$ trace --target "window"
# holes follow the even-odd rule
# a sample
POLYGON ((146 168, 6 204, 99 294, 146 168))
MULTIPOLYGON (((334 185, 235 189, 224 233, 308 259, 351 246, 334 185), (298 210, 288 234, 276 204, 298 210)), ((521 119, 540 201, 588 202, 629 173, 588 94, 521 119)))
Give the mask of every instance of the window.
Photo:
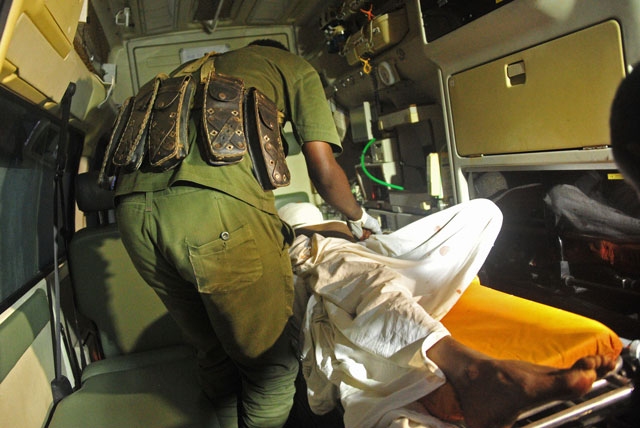
MULTIPOLYGON (((2 91, 0 95, 0 187, 0 301, 5 308, 24 292, 24 288, 50 270, 53 264, 53 212, 55 167, 60 128, 59 119, 2 91)), ((81 137, 76 131, 70 130, 70 152, 77 154, 81 137)), ((64 174, 63 181, 65 190, 70 188, 71 179, 70 174, 64 174)), ((61 239, 59 253, 65 252, 61 239)), ((77 162, 77 156, 69 156, 70 160, 77 162)), ((70 192, 65 191, 66 201, 70 192)), ((60 222, 64 216, 58 215, 60 222)))
POLYGON ((12 1, 10 0, 0 0, 0 33, 1 35, 4 31, 4 30, 8 16, 9 13, 12 5, 12 1))

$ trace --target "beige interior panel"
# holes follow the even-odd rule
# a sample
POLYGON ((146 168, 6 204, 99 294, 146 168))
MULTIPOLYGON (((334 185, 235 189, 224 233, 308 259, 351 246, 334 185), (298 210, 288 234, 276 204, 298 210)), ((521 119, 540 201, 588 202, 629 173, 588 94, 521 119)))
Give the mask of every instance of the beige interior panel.
MULTIPOLYGON (((291 182, 289 186, 278 188, 273 191, 275 196, 285 195, 290 193, 303 192, 309 196, 309 200, 312 201, 312 189, 305 158, 301 150, 299 151, 301 152, 287 156, 286 161, 291 177, 291 182)), ((284 127, 284 132, 289 134, 293 132, 290 122, 287 122, 284 127)))
POLYGON ((18 73, 21 78, 30 82, 39 82, 40 90, 54 100, 60 101, 67 85, 59 83, 65 79, 61 78, 69 76, 64 63, 27 14, 22 14, 16 23, 12 41, 7 52, 7 60, 18 67, 18 73), (46 76, 44 72, 46 63, 46 76))
POLYGON ((273 191, 275 196, 285 195, 290 193, 303 192, 309 196, 310 201, 312 198, 312 189, 306 166, 306 162, 303 153, 298 154, 286 157, 287 165, 290 171, 291 177, 291 184, 288 186, 276 189, 273 191))
POLYGON ((86 0, 67 0, 63 1, 59 0, 45 0, 44 3, 46 7, 51 14, 70 43, 73 44, 73 42, 83 5, 86 0))
POLYGON ((5 60, 2 65, 2 66, 0 70, 0 82, 4 80, 6 78, 16 73, 17 69, 15 66, 8 61, 5 60))
POLYGON ((43 105, 46 101, 47 97, 25 81, 19 78, 16 73, 11 73, 1 79, 1 84, 12 91, 19 94, 26 99, 34 103, 43 105))
POLYGON ((3 63, 0 73, 0 83, 4 86, 15 92, 20 94, 25 98, 36 104, 42 103, 46 101, 46 96, 18 77, 17 72, 17 68, 6 59, 3 63))
POLYGON ((36 104, 44 105, 47 99, 47 97, 32 86, 23 80, 19 78, 16 74, 13 74, 2 80, 2 85, 6 87, 12 91, 19 94, 26 99, 36 104))
MULTIPOLYGON (((138 78, 133 87, 139 87, 159 73, 168 73, 180 65, 180 50, 185 49, 202 47, 223 46, 230 51, 245 46, 258 37, 248 34, 243 29, 225 31, 224 38, 217 39, 193 40, 194 34, 186 32, 170 41, 165 41, 159 37, 156 44, 132 48, 136 74, 138 78)), ((268 34, 261 34, 259 38, 268 38, 278 41, 292 49, 292 43, 287 32, 268 34)))
POLYGON ((16 77, 9 76, 2 81, 4 85, 35 102, 40 102, 33 99, 33 88, 55 102, 59 103, 70 81, 75 82, 77 86, 76 93, 73 99, 71 110, 74 116, 84 119, 89 111, 105 98, 106 91, 99 79, 87 70, 75 51, 70 52, 63 59, 26 13, 22 14, 16 21, 12 39, 8 48, 5 62, 16 77), (31 92, 27 86, 32 86, 31 92))
POLYGON ((2 41, 0 45, 0 59, 3 59, 8 47, 12 40, 14 28, 21 16, 26 15, 34 22, 40 33, 44 34, 50 44, 59 56, 63 58, 72 51, 72 43, 75 32, 80 11, 75 5, 79 0, 72 0, 73 5, 70 5, 68 1, 52 0, 43 1, 41 0, 13 0, 11 7, 2 35, 2 41), (63 31, 60 24, 64 25, 69 29, 70 39, 63 31), (57 16, 53 16, 48 6, 52 6, 57 16), (64 18, 61 23, 55 20, 60 18, 64 18), (76 23, 72 25, 71 22, 74 18, 76 23), (45 3, 49 3, 46 7, 45 3))
POLYGON ((53 354, 50 329, 47 325, 36 338, 30 348, 25 352, 17 363, 0 384, 0 427, 5 428, 39 428, 43 427, 52 405, 52 396, 50 382, 54 377, 53 363, 52 358, 53 354))
POLYGON ((25 12, 33 22, 37 23, 37 26, 40 32, 45 35, 49 43, 56 51, 60 57, 65 57, 72 49, 72 44, 61 30, 60 27, 50 12, 44 5, 43 1, 30 1, 26 0, 24 3, 25 12))
POLYGON ((618 85, 625 75, 620 26, 616 21, 611 20, 454 75, 448 80, 456 148, 460 156, 487 154, 518 153, 609 145, 608 121, 610 106, 618 85))

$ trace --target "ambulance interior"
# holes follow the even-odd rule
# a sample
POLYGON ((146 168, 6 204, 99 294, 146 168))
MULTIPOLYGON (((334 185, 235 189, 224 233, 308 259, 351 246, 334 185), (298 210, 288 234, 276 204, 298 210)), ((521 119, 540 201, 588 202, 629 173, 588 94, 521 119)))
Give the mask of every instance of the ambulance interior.
MULTIPOLYGON (((637 425, 638 392, 634 390, 640 368, 640 199, 618 171, 610 148, 609 111, 618 85, 640 59, 640 0, 373 0, 5 0, 0 3, 0 136, 0 427, 130 427, 217 427, 219 422, 195 382, 193 354, 157 297, 135 272, 118 236, 111 195, 95 188, 95 179, 119 106, 149 80, 205 53, 231 51, 257 39, 275 39, 306 59, 319 71, 345 152, 338 158, 358 200, 388 233, 452 205, 475 198, 491 199, 505 217, 498 240, 477 278, 442 323, 460 340, 495 357, 526 359, 563 368, 586 353, 619 352, 617 372, 596 383, 584 400, 554 403, 521 415, 517 427, 591 426, 630 427, 637 425)), ((284 126, 292 184, 275 191, 277 208, 291 202, 311 202, 320 208, 325 219, 342 219, 314 190, 290 124, 284 126)), ((313 415, 306 404, 304 381, 300 379, 289 426, 342 427, 340 408, 324 416, 313 415)))

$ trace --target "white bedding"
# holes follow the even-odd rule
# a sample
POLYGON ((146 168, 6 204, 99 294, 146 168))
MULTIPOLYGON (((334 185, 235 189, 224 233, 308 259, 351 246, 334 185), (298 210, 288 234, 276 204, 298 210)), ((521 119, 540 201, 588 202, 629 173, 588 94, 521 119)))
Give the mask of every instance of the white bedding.
POLYGON ((331 411, 339 398, 345 410, 345 427, 444 427, 449 425, 429 415, 416 400, 441 386, 445 380, 443 373, 426 356, 426 350, 449 333, 439 321, 452 307, 482 266, 500 230, 502 219, 499 209, 489 200, 475 199, 429 216, 388 235, 374 235, 364 243, 351 243, 341 239, 299 236, 289 250, 295 275, 296 296, 295 315, 302 326, 302 344, 303 372, 307 382, 309 401, 314 412, 321 414, 331 411))

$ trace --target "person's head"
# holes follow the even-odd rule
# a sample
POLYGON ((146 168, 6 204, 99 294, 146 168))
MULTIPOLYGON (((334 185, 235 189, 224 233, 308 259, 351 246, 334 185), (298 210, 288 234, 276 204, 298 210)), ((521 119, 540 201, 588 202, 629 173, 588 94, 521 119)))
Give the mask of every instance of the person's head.
POLYGON ((297 236, 302 235, 310 237, 315 234, 319 234, 325 237, 330 237, 341 238, 353 242, 357 241, 349 229, 345 222, 334 220, 324 220, 323 215, 319 208, 313 204, 306 202, 299 202, 295 203, 289 203, 278 209, 278 214, 280 218, 294 228, 297 236))
POLYGON ((611 145, 614 157, 619 169, 626 180, 631 183, 640 196, 640 63, 637 63, 633 70, 622 82, 618 88, 612 106, 610 120, 611 145))
POLYGON ((325 222, 323 215, 319 208, 313 204, 308 202, 299 202, 295 203, 290 203, 286 204, 279 209, 278 210, 278 216, 294 228, 309 226, 320 224, 325 222))
POLYGON ((272 39, 260 39, 252 41, 247 45, 249 46, 261 46, 272 47, 280 49, 287 51, 289 51, 286 46, 285 47, 282 43, 272 39))

